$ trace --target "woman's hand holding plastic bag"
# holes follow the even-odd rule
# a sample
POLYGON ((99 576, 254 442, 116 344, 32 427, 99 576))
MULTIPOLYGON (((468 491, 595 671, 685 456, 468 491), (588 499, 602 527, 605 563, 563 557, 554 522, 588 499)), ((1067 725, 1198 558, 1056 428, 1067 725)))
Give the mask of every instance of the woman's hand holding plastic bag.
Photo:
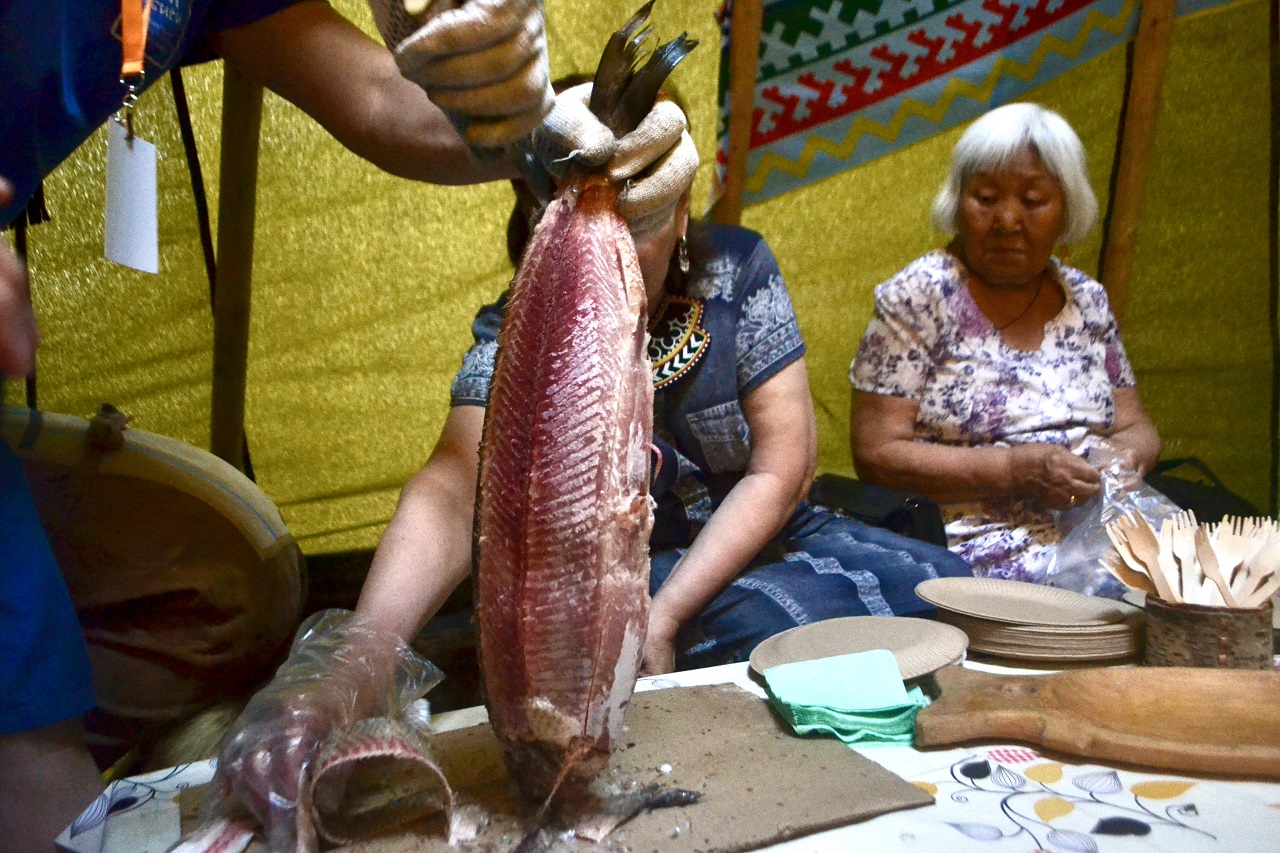
POLYGON ((1101 439, 1088 451, 1087 460, 1099 470, 1101 490, 1083 505, 1060 513, 1057 521, 1063 534, 1046 576, 1046 584, 1102 597, 1119 598, 1128 588, 1103 567, 1100 560, 1113 548, 1105 527, 1122 514, 1134 512, 1142 514, 1157 530, 1165 519, 1182 512, 1180 508, 1157 490, 1146 484, 1137 470, 1134 452, 1101 439))

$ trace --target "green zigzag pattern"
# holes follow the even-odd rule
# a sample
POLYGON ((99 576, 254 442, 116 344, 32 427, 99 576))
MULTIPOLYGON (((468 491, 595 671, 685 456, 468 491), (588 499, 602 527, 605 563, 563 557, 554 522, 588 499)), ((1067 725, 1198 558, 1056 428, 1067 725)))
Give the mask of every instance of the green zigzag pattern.
POLYGON ((940 123, 957 97, 963 96, 984 103, 989 101, 996 85, 1005 77, 1010 76, 1029 82, 1035 78, 1051 50, 1072 59, 1077 59, 1094 30, 1102 30, 1113 35, 1121 34, 1138 8, 1140 0, 1126 0, 1117 17, 1113 18, 1091 9, 1076 36, 1069 42, 1051 33, 1042 38, 1030 60, 1024 64, 1000 55, 984 83, 976 84, 954 77, 949 80, 937 103, 932 105, 905 97, 888 124, 879 124, 859 114, 842 141, 838 143, 814 133, 810 134, 798 158, 793 160, 766 149, 755 171, 748 176, 745 189, 750 193, 760 193, 770 175, 775 169, 802 179, 807 173, 819 151, 839 160, 849 160, 863 134, 871 134, 890 142, 896 140, 908 118, 918 116, 934 124, 940 123))

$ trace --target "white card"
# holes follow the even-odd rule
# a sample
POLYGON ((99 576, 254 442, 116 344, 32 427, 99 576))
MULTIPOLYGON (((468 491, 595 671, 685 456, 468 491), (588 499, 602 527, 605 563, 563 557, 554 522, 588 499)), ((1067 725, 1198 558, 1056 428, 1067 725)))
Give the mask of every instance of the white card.
POLYGON ((109 119, 104 246, 104 254, 109 260, 149 273, 158 273, 157 191, 156 187, 157 157, 156 147, 135 135, 131 141, 119 122, 109 119))

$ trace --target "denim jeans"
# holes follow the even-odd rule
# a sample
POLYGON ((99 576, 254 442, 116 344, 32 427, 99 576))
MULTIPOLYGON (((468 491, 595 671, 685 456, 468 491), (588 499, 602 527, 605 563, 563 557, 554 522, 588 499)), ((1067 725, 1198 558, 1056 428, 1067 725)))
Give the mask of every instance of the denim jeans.
MULTIPOLYGON (((682 669, 745 661, 758 643, 781 631, 826 619, 849 616, 903 616, 924 614, 933 608, 914 594, 916 584, 935 577, 972 576, 968 564, 945 548, 915 540, 804 503, 776 538, 737 578, 681 630, 677 645, 677 666, 682 669)), ((650 591, 655 594, 670 574, 684 549, 663 549, 651 554, 650 591)))

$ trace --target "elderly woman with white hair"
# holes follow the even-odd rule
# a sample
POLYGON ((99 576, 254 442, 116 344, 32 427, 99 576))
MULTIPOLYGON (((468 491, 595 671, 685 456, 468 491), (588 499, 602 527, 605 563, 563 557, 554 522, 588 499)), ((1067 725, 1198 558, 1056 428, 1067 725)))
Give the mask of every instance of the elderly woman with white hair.
POLYGON ((1096 280, 1052 257, 1057 245, 1079 242, 1095 224, 1098 206, 1087 178, 1083 146, 1064 118, 1035 104, 1010 104, 987 113, 967 130, 954 149, 950 172, 933 205, 934 227, 953 238, 946 248, 930 251, 875 289, 876 308, 849 374, 853 388, 851 442, 856 470, 863 481, 922 492, 942 505, 950 547, 981 576, 1043 582, 1060 535, 1053 511, 1074 507, 1100 491, 1100 473, 1087 459, 1094 447, 1107 446, 1137 477, 1153 467, 1161 450, 1157 431, 1140 404, 1134 376, 1104 290, 1096 280))

